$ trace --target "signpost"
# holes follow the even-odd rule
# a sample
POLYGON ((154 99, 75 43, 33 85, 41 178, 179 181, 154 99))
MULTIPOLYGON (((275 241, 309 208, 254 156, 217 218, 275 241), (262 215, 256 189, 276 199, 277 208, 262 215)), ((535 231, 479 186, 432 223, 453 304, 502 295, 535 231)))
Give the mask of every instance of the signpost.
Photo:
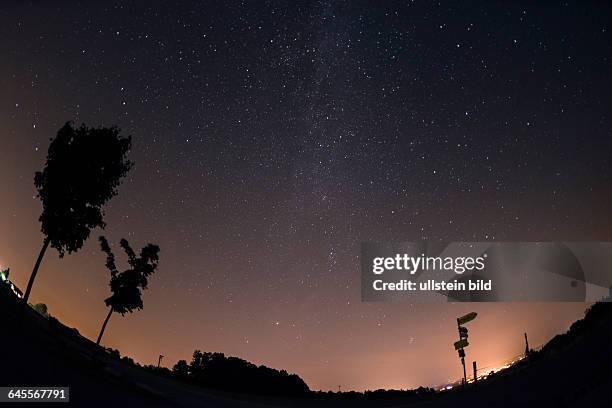
POLYGON ((468 340, 464 338, 454 343, 455 350, 463 349, 465 347, 469 346, 468 340))
MULTIPOLYGON (((465 352, 464 348, 469 346, 468 339, 468 329, 462 325, 469 322, 473 320, 477 317, 477 312, 471 312, 467 314, 458 318, 457 319, 458 330, 459 336, 459 341, 454 343, 455 350, 457 350, 460 358, 463 369, 463 384, 465 385, 467 382, 467 377, 465 363, 465 352)), ((476 379, 476 370, 474 370, 475 377, 476 379)), ((474 369, 476 363, 474 361, 474 369)))
POLYGON ((477 313, 475 312, 471 312, 459 318, 457 318, 458 325, 460 325, 464 324, 473 320, 477 317, 477 313))

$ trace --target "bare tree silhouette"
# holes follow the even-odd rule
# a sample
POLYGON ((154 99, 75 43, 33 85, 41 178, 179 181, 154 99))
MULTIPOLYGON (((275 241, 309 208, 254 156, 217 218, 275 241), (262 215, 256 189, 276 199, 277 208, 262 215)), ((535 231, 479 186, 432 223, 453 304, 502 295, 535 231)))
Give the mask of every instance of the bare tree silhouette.
POLYGON ((117 189, 122 179, 134 164, 125 157, 131 147, 131 136, 123 137, 117 127, 106 127, 91 128, 84 125, 74 128, 72 122, 67 122, 57 133, 56 137, 51 140, 43 172, 36 172, 34 182, 43 206, 43 210, 40 216, 41 230, 45 237, 42 248, 36 261, 23 299, 27 303, 42 260, 49 245, 58 251, 61 258, 66 252, 71 253, 80 249, 92 230, 97 227, 105 227, 102 206, 117 194, 117 189))
POLYGON ((156 271, 158 265, 160 248, 156 245, 152 244, 147 244, 137 256, 126 239, 121 239, 120 244, 127 256, 130 268, 122 272, 118 272, 115 262, 115 257, 105 237, 101 235, 99 239, 102 251, 107 254, 106 265, 111 274, 110 285, 112 295, 104 301, 109 308, 109 312, 103 324, 99 335, 97 339, 99 345, 109 320, 113 312, 119 313, 123 316, 127 312, 132 313, 135 309, 141 310, 143 306, 141 289, 147 289, 148 277, 156 271))

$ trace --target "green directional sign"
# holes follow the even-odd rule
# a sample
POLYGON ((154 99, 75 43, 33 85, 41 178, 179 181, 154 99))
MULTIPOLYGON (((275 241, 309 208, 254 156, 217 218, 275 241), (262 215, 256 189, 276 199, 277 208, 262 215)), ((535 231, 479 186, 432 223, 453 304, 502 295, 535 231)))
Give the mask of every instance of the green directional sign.
POLYGON ((475 312, 471 312, 457 319, 458 324, 460 325, 464 324, 473 320, 477 317, 477 313, 475 312))
POLYGON ((462 349, 465 347, 469 346, 468 340, 466 339, 462 339, 454 343, 454 346, 456 350, 462 349))

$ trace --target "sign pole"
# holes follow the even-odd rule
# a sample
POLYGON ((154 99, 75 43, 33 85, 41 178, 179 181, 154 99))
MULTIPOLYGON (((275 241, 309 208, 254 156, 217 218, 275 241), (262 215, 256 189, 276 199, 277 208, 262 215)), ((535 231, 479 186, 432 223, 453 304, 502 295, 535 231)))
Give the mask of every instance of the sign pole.
MULTIPOLYGON (((465 361, 464 357, 461 357, 461 362, 463 367, 464 381, 464 387, 467 383, 467 379, 466 372, 465 361)), ((457 319, 459 335, 461 341, 461 328, 460 321, 461 320, 457 319)))
MULTIPOLYGON (((469 322, 473 320, 477 317, 477 312, 471 312, 461 317, 457 318, 457 323, 459 336, 459 340, 453 344, 456 350, 458 351, 462 366, 463 370, 463 386, 465 387, 467 383, 467 376, 465 362, 465 353, 464 348, 469 346, 468 340, 468 329, 462 325, 469 322)), ((476 381, 476 364, 474 361, 473 365, 474 369, 474 381, 476 381)))

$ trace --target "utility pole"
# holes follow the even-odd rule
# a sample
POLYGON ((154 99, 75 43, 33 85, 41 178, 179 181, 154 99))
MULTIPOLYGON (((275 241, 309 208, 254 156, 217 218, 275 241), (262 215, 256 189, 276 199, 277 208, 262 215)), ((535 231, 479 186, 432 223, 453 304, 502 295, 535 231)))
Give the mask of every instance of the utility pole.
POLYGON ((474 383, 478 382, 477 381, 477 365, 476 361, 473 361, 473 367, 474 383))
POLYGON ((161 361, 164 357, 164 356, 160 354, 158 359, 158 363, 157 368, 160 368, 161 362, 161 361))
POLYGON ((530 352, 528 341, 527 333, 525 331, 524 335, 525 341, 525 357, 528 357, 530 352))

